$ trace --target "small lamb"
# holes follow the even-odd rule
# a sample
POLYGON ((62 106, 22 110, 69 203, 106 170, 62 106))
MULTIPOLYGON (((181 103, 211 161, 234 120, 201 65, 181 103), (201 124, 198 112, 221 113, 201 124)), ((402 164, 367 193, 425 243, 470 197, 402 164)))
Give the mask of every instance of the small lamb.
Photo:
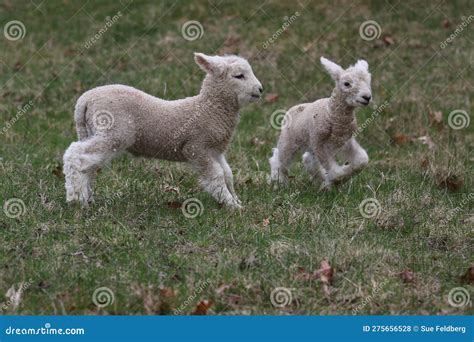
POLYGON ((163 100, 131 87, 122 85, 108 85, 95 88, 84 93, 77 101, 74 116, 79 141, 72 143, 66 151, 63 158, 67 202, 79 201, 86 206, 92 199, 92 189, 91 182, 96 170, 108 161, 125 151, 138 156, 190 163, 199 175, 200 185, 219 202, 233 208, 241 208, 241 203, 234 190, 232 172, 225 158, 225 153, 230 142, 239 119, 239 110, 246 104, 260 99, 263 90, 260 82, 255 76, 249 63, 243 58, 236 56, 208 56, 201 53, 194 53, 195 63, 206 73, 199 95, 172 101, 163 100))
POLYGON ((368 70, 368 63, 364 60, 360 60, 354 65, 345 70, 341 66, 321 56, 321 62, 336 84, 330 98, 326 98, 292 107, 287 112, 283 121, 283 127, 279 139, 277 147, 273 149, 273 156, 269 159, 271 170, 270 181, 278 181, 285 184, 288 180, 288 170, 296 152, 303 152, 303 164, 312 177, 322 178, 321 190, 329 190, 333 184, 346 179, 363 168, 368 164, 368 156, 365 150, 358 144, 353 135, 357 128, 355 113, 355 107, 366 106, 371 102, 371 76, 368 70), (343 167, 337 164, 336 158, 339 154, 346 163, 343 167))

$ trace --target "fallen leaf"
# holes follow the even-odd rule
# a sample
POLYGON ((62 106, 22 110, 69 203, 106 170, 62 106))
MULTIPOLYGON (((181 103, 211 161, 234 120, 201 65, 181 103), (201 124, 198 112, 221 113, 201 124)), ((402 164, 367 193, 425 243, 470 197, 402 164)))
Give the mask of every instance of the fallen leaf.
POLYGON ((270 223, 270 219, 269 218, 265 218, 263 221, 263 226, 265 227, 269 225, 270 223))
POLYGON ((411 141, 411 139, 410 137, 406 135, 401 133, 396 133, 392 138, 393 142, 397 145, 402 145, 410 141, 411 141))
POLYGON ((52 171, 52 174, 61 179, 64 179, 64 176, 62 167, 59 163, 52 171))
POLYGON ((212 301, 208 300, 201 300, 198 304, 196 308, 192 313, 192 315, 206 315, 209 309, 212 304, 212 301))
POLYGON ((384 35, 382 39, 386 45, 394 45, 395 43, 395 42, 392 36, 388 35, 384 35))
POLYGON ((270 93, 265 96, 265 99, 268 104, 269 103, 273 103, 277 101, 279 97, 279 95, 275 93, 270 93))
POLYGON ((400 278, 401 278, 404 283, 412 283, 414 280, 414 273, 411 269, 407 269, 399 273, 400 278))
POLYGON ((448 19, 444 19, 442 23, 442 26, 445 28, 450 28, 451 24, 451 23, 448 19))
POLYGON ((450 191, 456 191, 460 189, 463 185, 464 184, 464 180, 462 176, 454 174, 449 174, 439 173, 436 178, 437 178, 437 184, 439 187, 448 189, 450 191))
POLYGON ((164 288, 160 288, 160 296, 164 298, 172 298, 176 296, 176 290, 166 287, 162 287, 164 288))
POLYGON ((429 136, 421 136, 423 137, 419 137, 417 140, 421 142, 422 144, 427 145, 430 150, 434 150, 436 147, 435 143, 432 140, 429 136))
POLYGON ((171 209, 179 209, 181 208, 183 203, 178 201, 171 201, 167 202, 167 207, 171 209))
POLYGON ((420 164, 421 168, 425 170, 428 169, 429 163, 429 158, 426 156, 424 156, 421 161, 420 164))
POLYGON ((468 268, 465 274, 461 277, 461 281, 465 283, 468 283, 473 284, 474 282, 474 266, 472 266, 468 268))

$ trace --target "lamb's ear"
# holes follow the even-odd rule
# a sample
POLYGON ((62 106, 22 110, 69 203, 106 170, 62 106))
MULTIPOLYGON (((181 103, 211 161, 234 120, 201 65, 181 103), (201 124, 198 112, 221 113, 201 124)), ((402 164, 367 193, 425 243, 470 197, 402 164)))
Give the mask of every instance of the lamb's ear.
POLYGON ((336 81, 338 81, 340 76, 344 70, 342 67, 335 63, 323 57, 320 58, 321 63, 325 68, 332 78, 336 81))
POLYGON ((219 72, 222 68, 222 64, 219 60, 219 57, 208 56, 202 53, 196 53, 198 52, 194 53, 194 58, 196 63, 201 69, 207 73, 212 73, 214 74, 219 72))
POLYGON ((367 61, 363 60, 358 60, 356 64, 355 65, 356 68, 360 68, 366 71, 368 71, 368 66, 369 68, 367 61))

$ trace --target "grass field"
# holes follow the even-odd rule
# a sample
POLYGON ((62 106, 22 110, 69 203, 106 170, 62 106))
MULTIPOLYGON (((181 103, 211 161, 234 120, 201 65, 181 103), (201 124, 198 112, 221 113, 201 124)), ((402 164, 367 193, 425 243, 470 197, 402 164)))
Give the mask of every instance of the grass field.
POLYGON ((0 307, 3 314, 258 314, 472 314, 473 276, 473 124, 469 124, 473 106, 473 1, 333 1, 331 5, 316 1, 147 1, 141 0, 79 1, 5 0, 0 5, 0 22, 3 27, 15 19, 23 24, 0 35, 0 182, 1 186, 0 245, 0 307), (196 177, 186 165, 123 156, 100 171, 95 187, 95 203, 88 209, 66 205, 62 161, 63 152, 76 137, 73 119, 73 105, 82 92, 99 85, 117 83, 130 85, 162 98, 175 99, 197 94, 204 75, 192 60, 195 51, 211 54, 236 53, 248 58, 265 90, 266 99, 245 108, 228 154, 237 192, 246 208, 240 213, 224 209, 199 188, 196 177), (266 184, 269 156, 280 132, 270 124, 273 112, 328 96, 334 85, 319 63, 322 55, 347 66, 362 57, 370 63, 374 106, 357 111, 358 124, 367 123, 357 138, 370 156, 369 168, 326 194, 318 191, 298 162, 293 168, 290 186, 275 189, 266 184), (180 205, 191 197, 203 203, 195 218, 184 216, 180 205), (203 27, 194 41, 182 33, 183 25, 193 20, 203 27), (364 218, 359 207, 365 199, 376 199, 376 216, 364 218), (375 20, 375 38, 360 32, 362 23, 375 20))

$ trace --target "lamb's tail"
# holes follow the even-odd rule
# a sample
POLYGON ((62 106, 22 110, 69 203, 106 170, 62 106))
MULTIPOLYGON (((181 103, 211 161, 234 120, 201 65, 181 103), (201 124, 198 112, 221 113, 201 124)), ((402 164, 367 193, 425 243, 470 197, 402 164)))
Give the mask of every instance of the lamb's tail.
POLYGON ((87 107, 87 101, 81 96, 78 100, 75 107, 74 118, 76 125, 76 129, 78 136, 79 140, 84 140, 88 138, 89 137, 89 133, 87 127, 86 117, 87 107))

